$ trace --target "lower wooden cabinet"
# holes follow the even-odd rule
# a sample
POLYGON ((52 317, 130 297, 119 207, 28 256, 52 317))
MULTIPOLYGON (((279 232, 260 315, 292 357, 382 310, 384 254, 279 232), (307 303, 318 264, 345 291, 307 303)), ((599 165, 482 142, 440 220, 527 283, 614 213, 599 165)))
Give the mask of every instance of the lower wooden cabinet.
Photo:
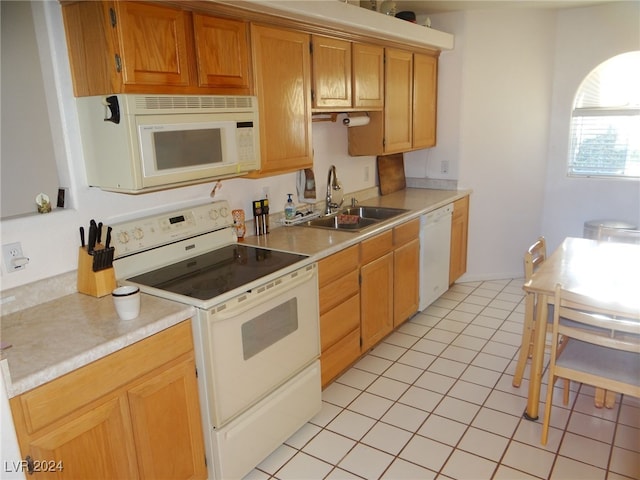
POLYGON ((393 290, 393 303, 394 307, 393 322, 394 327, 399 326, 419 310, 419 280, 420 258, 420 246, 419 239, 420 219, 415 219, 394 228, 394 267, 393 290))
POLYGON ((321 352, 321 378, 323 387, 353 363, 360 355, 360 305, 359 268, 359 248, 355 245, 319 261, 319 289, 321 352))
MULTIPOLYGON (((46 464, 61 479, 91 479, 140 478, 203 479, 207 477, 190 320, 179 324, 12 399, 10 403, 23 460, 30 457, 36 467, 46 464)), ((40 468, 34 471, 34 478, 51 478, 51 474, 40 468)))
POLYGON ((468 223, 469 215, 469 196, 466 196, 452 203, 453 204, 452 224, 450 250, 450 260, 449 285, 451 285, 466 272, 467 266, 468 223))

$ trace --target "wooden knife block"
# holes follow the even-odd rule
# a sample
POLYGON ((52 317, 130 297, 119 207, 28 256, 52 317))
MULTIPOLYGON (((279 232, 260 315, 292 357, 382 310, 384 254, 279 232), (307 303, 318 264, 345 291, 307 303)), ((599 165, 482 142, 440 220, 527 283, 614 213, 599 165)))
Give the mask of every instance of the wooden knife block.
POLYGON ((115 275, 113 267, 108 268, 97 272, 93 272, 93 256, 89 255, 86 247, 80 247, 79 251, 78 264, 77 288, 79 292, 85 294, 100 298, 109 294, 116 288, 116 284, 115 275))

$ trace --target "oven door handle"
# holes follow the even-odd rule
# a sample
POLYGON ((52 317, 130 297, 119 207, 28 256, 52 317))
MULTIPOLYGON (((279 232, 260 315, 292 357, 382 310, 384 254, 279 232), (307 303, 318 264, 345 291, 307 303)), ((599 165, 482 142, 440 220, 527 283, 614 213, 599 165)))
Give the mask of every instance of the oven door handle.
POLYGON ((299 286, 317 277, 317 266, 313 264, 255 288, 250 291, 235 298, 215 308, 214 316, 216 320, 225 320, 236 316, 254 307, 281 294, 299 286))

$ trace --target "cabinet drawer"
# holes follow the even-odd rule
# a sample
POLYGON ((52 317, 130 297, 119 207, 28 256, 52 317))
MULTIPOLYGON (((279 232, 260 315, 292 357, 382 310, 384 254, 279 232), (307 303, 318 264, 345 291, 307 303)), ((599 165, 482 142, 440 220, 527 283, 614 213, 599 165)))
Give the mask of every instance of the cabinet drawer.
POLYGON ((326 350, 345 336, 350 332, 358 327, 360 323, 360 294, 355 294, 350 298, 324 314, 320 318, 320 328, 321 346, 322 352, 326 350))
POLYGON ((344 275, 348 272, 357 269, 359 260, 358 253, 358 245, 353 246, 348 248, 319 261, 318 263, 319 273, 319 286, 322 287, 330 283, 344 275))
POLYGON ((360 244, 361 250, 361 264, 363 265, 383 256, 393 249, 393 233, 391 229, 370 239, 365 240, 360 244))
POLYGON ((396 247, 401 246, 419 237, 420 219, 414 219, 398 226, 393 229, 394 241, 394 246, 396 247))
POLYGON ((191 321, 185 321, 150 337, 52 381, 28 392, 15 399, 20 402, 24 414, 27 431, 31 433, 67 415, 77 409, 97 399, 166 363, 182 355, 193 351, 191 321))
POLYGON ((359 276, 357 270, 353 270, 324 287, 320 288, 320 295, 319 299, 320 307, 320 314, 323 314, 353 295, 359 291, 359 276))
POLYGON ((343 371, 359 358, 360 354, 360 329, 356 329, 321 355, 321 378, 322 386, 324 387, 339 374, 343 371))

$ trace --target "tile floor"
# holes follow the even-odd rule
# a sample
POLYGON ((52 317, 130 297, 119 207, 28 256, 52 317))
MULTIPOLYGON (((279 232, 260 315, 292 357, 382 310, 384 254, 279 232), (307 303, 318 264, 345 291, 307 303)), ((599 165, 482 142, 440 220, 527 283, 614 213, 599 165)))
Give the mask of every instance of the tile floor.
POLYGON ((248 475, 246 479, 474 479, 604 479, 619 480, 640 477, 640 401, 626 397, 612 409, 596 409, 593 405, 592 387, 573 384, 569 406, 562 406, 560 382, 552 413, 552 426, 547 447, 540 445, 541 422, 532 422, 521 418, 526 404, 528 369, 520 389, 511 385, 520 340, 523 315, 522 279, 456 284, 435 303, 403 325, 323 391, 322 411, 248 475))

